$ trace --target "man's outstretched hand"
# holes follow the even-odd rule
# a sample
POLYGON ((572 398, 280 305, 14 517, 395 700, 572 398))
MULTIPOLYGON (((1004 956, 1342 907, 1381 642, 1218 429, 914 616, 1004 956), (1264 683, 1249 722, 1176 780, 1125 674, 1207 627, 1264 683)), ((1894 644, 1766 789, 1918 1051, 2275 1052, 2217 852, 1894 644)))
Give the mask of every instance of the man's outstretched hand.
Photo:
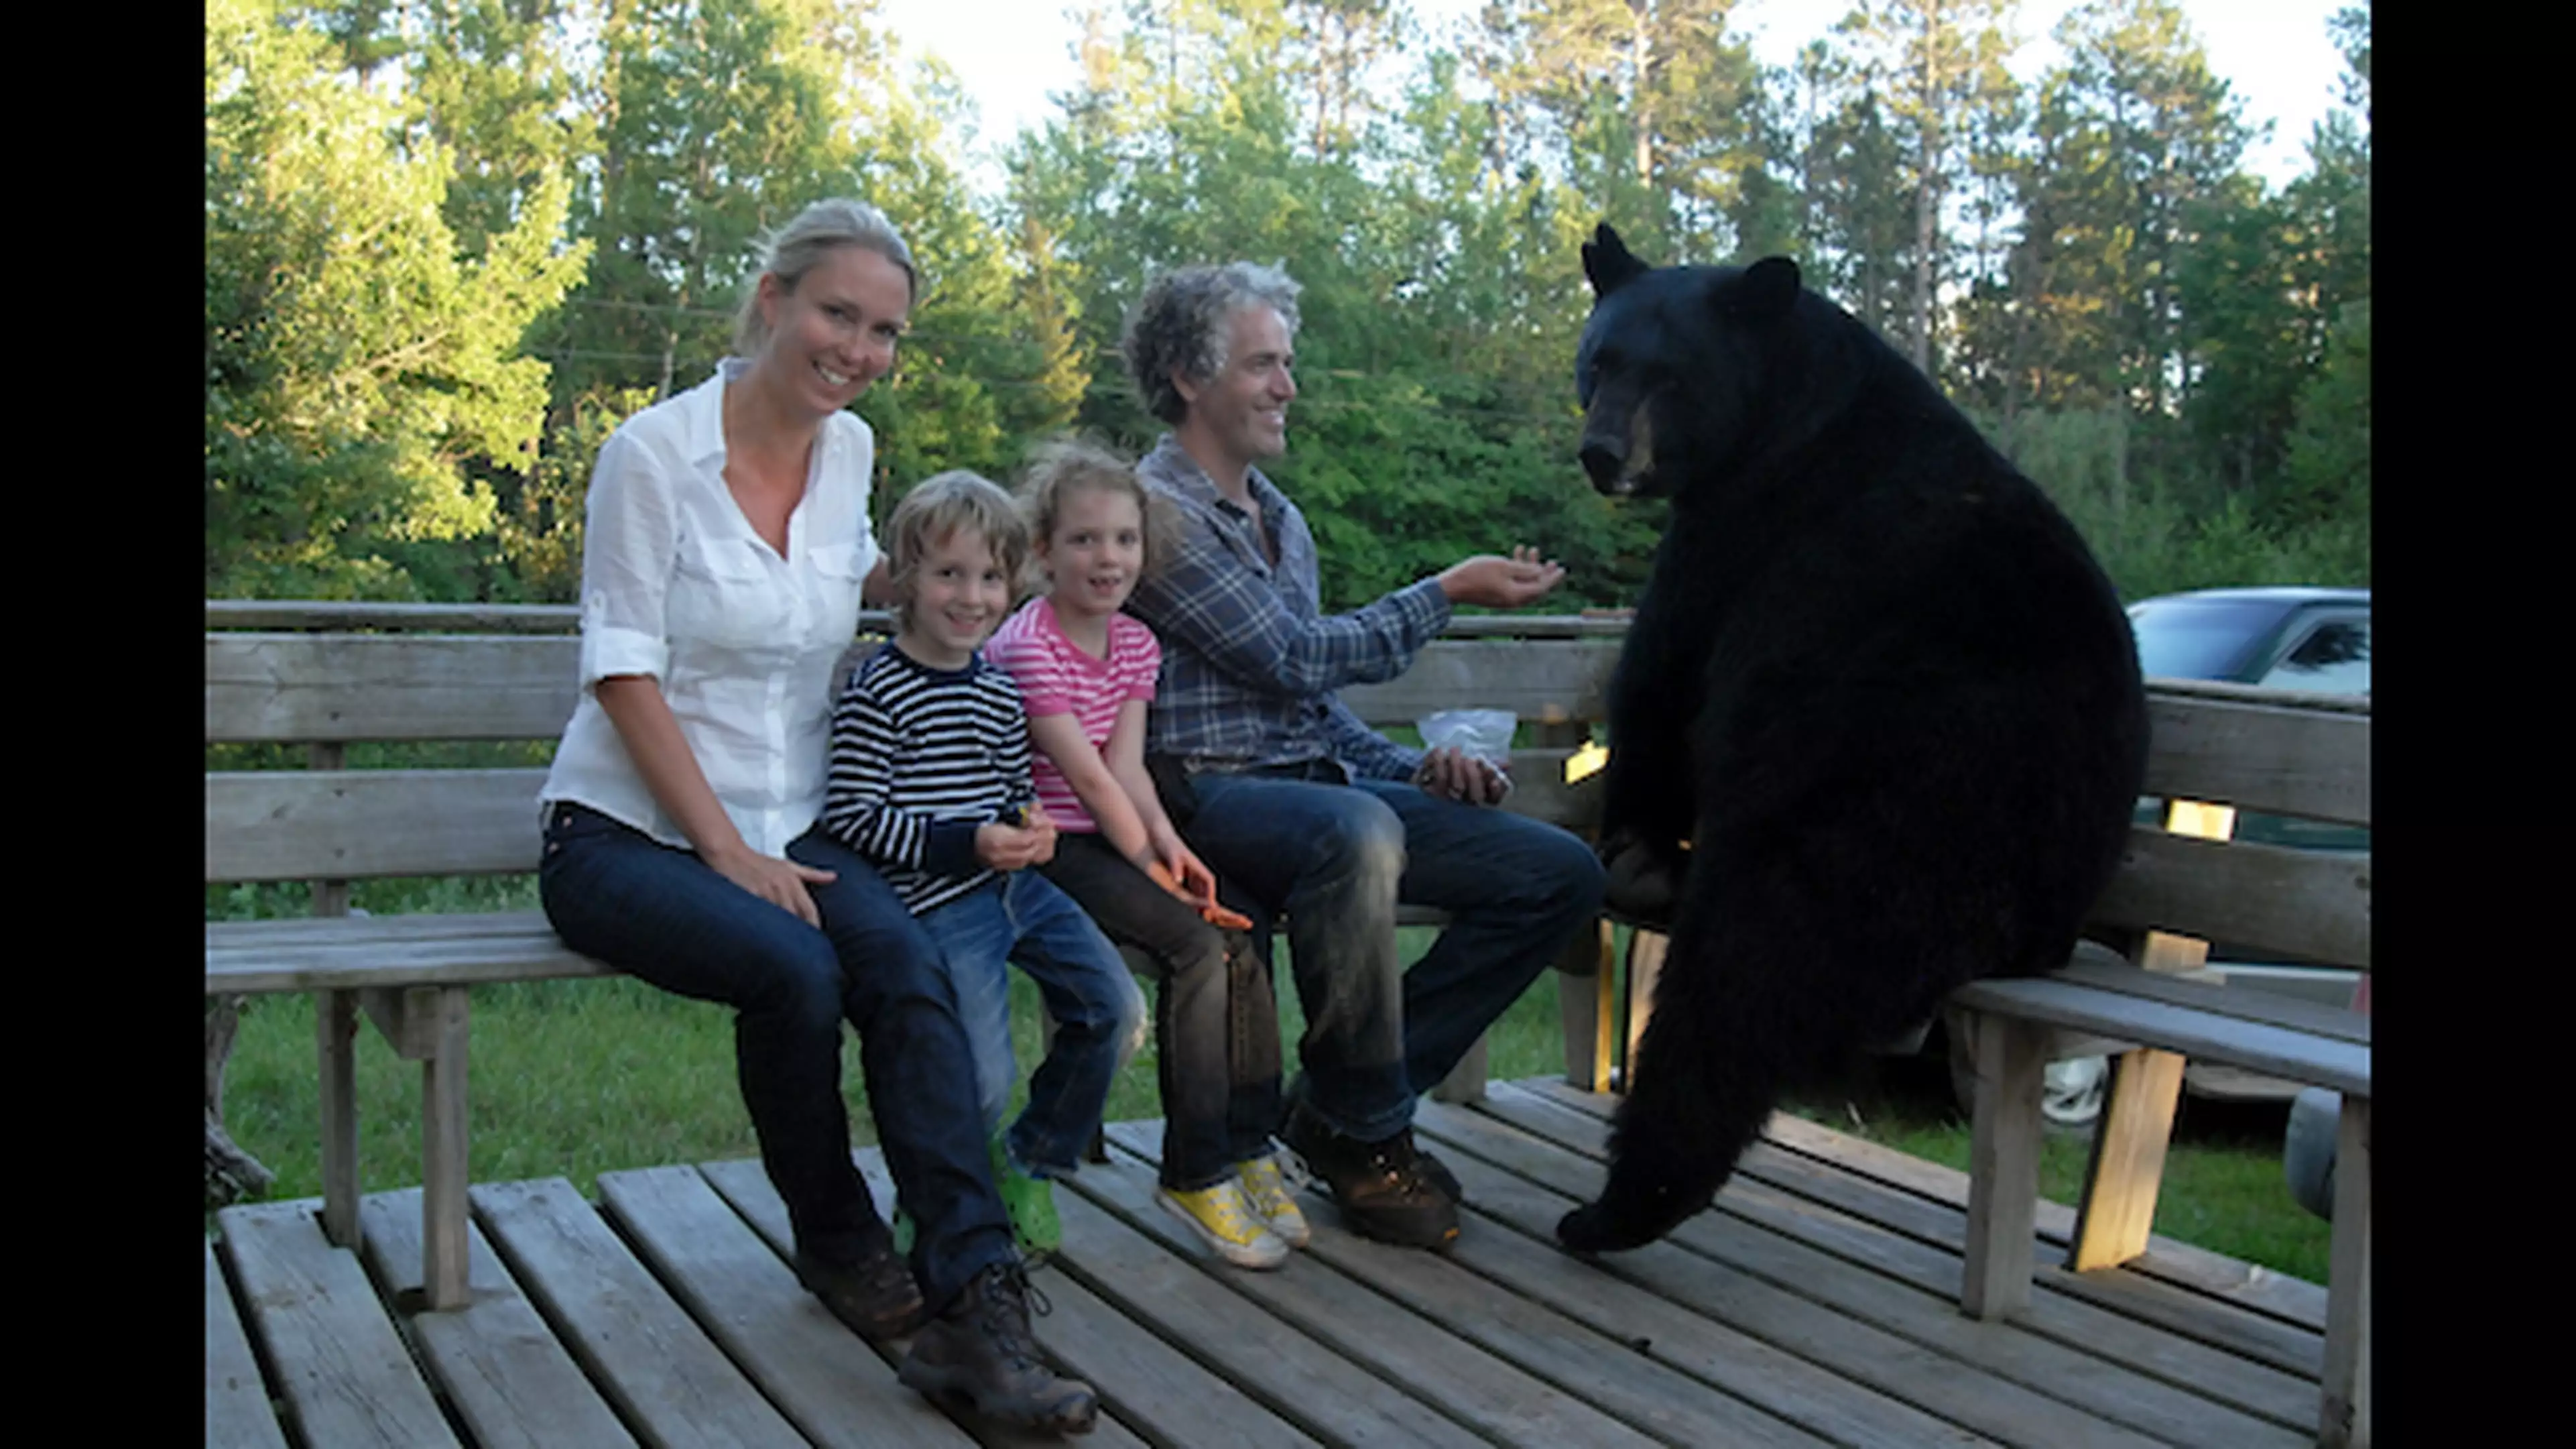
POLYGON ((1552 590, 1565 574, 1561 564, 1541 559, 1536 548, 1516 546, 1509 556, 1477 555, 1460 561, 1436 576, 1440 587, 1451 603, 1498 608, 1518 608, 1533 602, 1552 590))

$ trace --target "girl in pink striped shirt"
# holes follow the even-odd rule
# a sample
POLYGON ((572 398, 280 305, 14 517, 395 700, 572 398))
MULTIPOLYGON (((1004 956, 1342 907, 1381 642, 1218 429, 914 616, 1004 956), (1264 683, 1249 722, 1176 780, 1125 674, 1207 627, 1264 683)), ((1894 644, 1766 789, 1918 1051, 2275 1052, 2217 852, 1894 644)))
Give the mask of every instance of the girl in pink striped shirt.
POLYGON ((1273 1268, 1309 1237, 1268 1138, 1279 1116, 1279 1031, 1267 960, 1238 928, 1250 923, 1217 903, 1217 882, 1173 828, 1143 762, 1147 713, 1160 669, 1160 647, 1146 625, 1120 611, 1139 578, 1170 552, 1168 506, 1150 496, 1126 461, 1087 443, 1064 441, 1040 447, 1019 494, 1045 589, 999 628, 983 652, 1018 681, 1028 714, 1038 797, 1059 831, 1056 855, 1039 869, 1087 910, 1108 936, 1145 956, 1157 981, 1157 1079, 1167 1122, 1157 1199, 1230 1263, 1273 1268))

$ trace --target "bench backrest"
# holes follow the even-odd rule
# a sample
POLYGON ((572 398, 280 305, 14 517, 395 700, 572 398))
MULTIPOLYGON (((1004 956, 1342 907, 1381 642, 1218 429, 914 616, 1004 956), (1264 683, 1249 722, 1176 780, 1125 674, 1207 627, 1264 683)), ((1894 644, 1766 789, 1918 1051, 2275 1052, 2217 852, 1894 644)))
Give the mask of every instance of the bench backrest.
MULTIPOLYGON (((2148 794, 2366 830, 2371 824, 2370 704, 2367 696, 2333 696, 2158 678, 2149 687, 2151 743, 2146 785, 2148 794)), ((2127 858, 2093 913, 2094 924, 2119 930, 2154 929, 2366 972, 2371 967, 2370 852, 2300 850, 2247 841, 2204 839, 2142 824, 2133 829, 2127 858)))
MULTIPOLYGON (((325 748, 360 741, 552 741, 576 703, 575 611, 551 606, 318 605, 208 602, 206 739, 309 743, 325 748), (303 624, 325 632, 275 632, 303 624)), ((208 773, 206 864, 208 882, 527 872, 536 866, 538 769, 327 769, 208 773)), ((1564 761, 1604 716, 1603 694, 1624 625, 1614 618, 1462 618, 1399 679, 1344 691, 1353 709, 1374 726, 1405 725, 1439 709, 1510 708, 1538 740, 1515 751, 1513 809, 1587 832, 1598 818, 1598 777, 1567 785, 1564 761)), ((2171 680, 2151 680, 2148 793, 2366 829, 2370 822, 2369 700, 2171 680)), ((2141 824, 2121 870, 2094 911, 2094 924, 2119 931, 2160 930, 2366 971, 2370 962, 2370 856, 2191 838, 2141 824)))
MULTIPOLYGON (((577 611, 559 606, 350 605, 209 601, 206 643, 206 739, 210 743, 259 742, 319 746, 320 769, 209 772, 206 778, 206 880, 224 882, 511 873, 534 870, 539 848, 535 802, 546 772, 536 768, 344 769, 333 752, 355 742, 553 741, 577 703, 577 611)), ((1515 751, 1513 809, 1582 830, 1597 813, 1597 783, 1566 784, 1563 763, 1601 717, 1601 687, 1618 647, 1618 620, 1462 619, 1400 679, 1345 691, 1345 700, 1372 725, 1405 725, 1439 709, 1510 708, 1542 742, 1515 751)), ((889 620, 870 614, 862 630, 883 631, 889 620)))

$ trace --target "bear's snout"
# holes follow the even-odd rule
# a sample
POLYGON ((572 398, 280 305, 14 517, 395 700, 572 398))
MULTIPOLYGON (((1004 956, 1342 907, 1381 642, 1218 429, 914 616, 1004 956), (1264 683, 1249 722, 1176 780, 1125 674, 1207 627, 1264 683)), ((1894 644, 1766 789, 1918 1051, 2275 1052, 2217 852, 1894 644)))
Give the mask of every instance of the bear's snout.
POLYGON ((1606 396, 1595 400, 1577 457, 1599 493, 1623 497, 1642 491, 1640 485, 1654 469, 1654 448, 1648 408, 1633 393, 1624 391, 1617 399, 1606 396))
POLYGON ((1603 492, 1621 491, 1623 460, 1619 449, 1606 442, 1591 439, 1582 446, 1579 456, 1581 464, 1597 489, 1603 492))

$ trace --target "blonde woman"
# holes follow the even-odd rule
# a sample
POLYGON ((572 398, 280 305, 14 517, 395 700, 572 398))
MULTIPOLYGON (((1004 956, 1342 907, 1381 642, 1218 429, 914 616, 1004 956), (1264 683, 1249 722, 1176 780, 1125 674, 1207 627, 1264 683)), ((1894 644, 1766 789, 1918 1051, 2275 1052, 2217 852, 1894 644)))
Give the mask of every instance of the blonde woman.
POLYGON ((873 206, 838 199, 812 205, 778 233, 740 314, 735 351, 705 383, 636 414, 602 446, 589 489, 582 589, 581 696, 543 791, 542 907, 566 943, 668 991, 735 1008, 739 1082, 769 1176, 789 1209, 799 1279, 841 1318, 873 1338, 919 1329, 911 1350, 984 1413, 1033 1425, 1085 1430, 1096 1412, 1091 1389, 1046 1370, 1029 1333, 1024 1274, 985 1158, 967 1041, 931 945, 869 863, 821 831, 832 666, 854 636, 863 590, 883 578, 866 511, 874 438, 848 406, 891 367, 917 288, 910 250, 873 206), (889 1168, 920 1231, 906 1264, 853 1164, 839 1068, 842 1021, 859 1030, 869 1098, 889 1168))

